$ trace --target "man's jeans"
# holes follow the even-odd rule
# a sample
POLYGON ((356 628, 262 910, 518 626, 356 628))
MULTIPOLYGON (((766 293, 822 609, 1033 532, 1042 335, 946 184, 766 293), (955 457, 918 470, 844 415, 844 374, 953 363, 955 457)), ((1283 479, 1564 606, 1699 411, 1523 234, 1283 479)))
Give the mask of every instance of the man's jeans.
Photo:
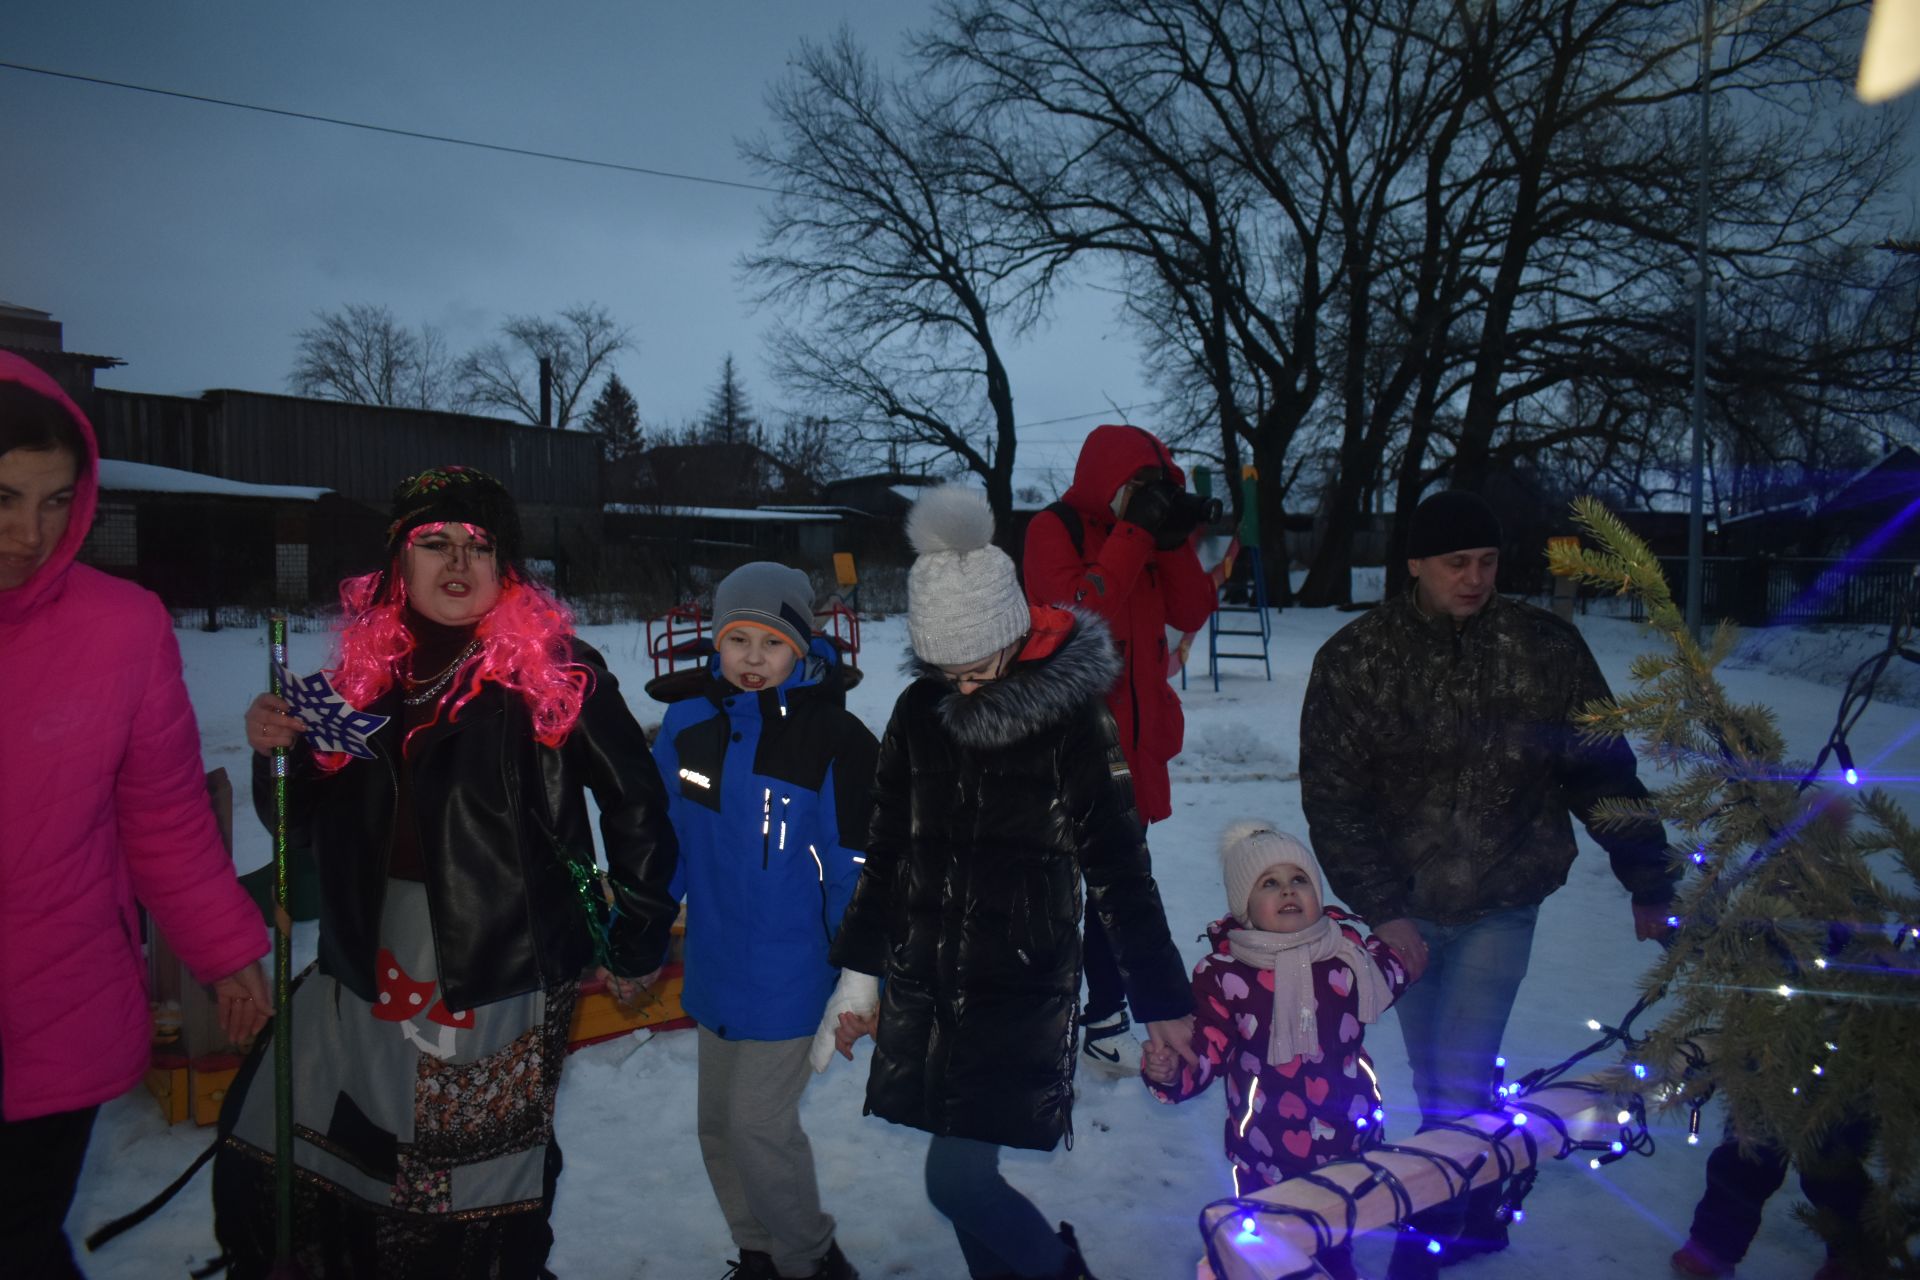
POLYGON ((1423 1114, 1423 1127, 1489 1108, 1495 1058, 1521 982, 1527 970, 1539 906, 1535 905, 1495 913, 1463 926, 1414 920, 1429 948, 1429 965, 1422 978, 1407 989, 1395 1005, 1411 1068, 1413 1089, 1423 1114))

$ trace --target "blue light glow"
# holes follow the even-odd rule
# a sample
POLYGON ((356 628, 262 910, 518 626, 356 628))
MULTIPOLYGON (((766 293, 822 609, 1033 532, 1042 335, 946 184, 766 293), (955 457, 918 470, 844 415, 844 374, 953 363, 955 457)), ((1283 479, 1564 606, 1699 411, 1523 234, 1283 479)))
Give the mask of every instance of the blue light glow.
POLYGON ((1442 1251, 1442 1246, 1439 1240, 1435 1239, 1429 1239, 1426 1248, 1430 1254, 1439 1255, 1442 1251))

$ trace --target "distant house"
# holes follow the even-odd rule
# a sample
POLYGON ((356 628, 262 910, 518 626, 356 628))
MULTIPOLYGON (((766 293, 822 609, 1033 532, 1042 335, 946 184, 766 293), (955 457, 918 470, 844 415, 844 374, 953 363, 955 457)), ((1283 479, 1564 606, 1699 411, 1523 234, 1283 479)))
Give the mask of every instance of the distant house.
POLYGON ((63 339, 63 325, 46 312, 0 300, 0 349, 22 356, 41 368, 84 410, 91 414, 96 371, 122 365, 125 361, 112 357, 65 351, 63 339))
POLYGON ((194 399, 105 389, 97 391, 93 419, 103 455, 250 483, 323 487, 379 513, 387 511, 395 485, 406 476, 429 467, 454 463, 475 467, 500 479, 519 503, 529 557, 591 565, 600 539, 602 456, 599 436, 464 414, 362 405, 232 389, 211 390, 194 399))
POLYGON ((1876 560, 1920 561, 1920 450, 1905 445, 1895 448, 1848 479, 1824 502, 1811 497, 1721 519, 1721 550, 1729 555, 1834 558, 1863 555, 1876 560))
POLYGON ((138 582, 176 609, 231 605, 260 607, 328 600, 341 577, 373 567, 384 535, 384 517, 321 487, 252 484, 146 464, 104 458, 100 465, 98 506, 89 535, 78 555, 83 562, 138 582))
POLYGON ((605 500, 609 502, 648 504, 666 503, 704 507, 753 508, 769 503, 820 503, 822 489, 812 478, 751 443, 702 443, 656 446, 612 465, 605 500))

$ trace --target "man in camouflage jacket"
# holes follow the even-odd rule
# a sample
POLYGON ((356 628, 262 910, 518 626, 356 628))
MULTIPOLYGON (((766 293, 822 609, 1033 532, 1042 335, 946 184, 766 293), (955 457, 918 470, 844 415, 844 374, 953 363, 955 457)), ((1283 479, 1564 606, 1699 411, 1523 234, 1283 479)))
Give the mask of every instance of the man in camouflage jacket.
POLYGON ((1675 878, 1662 827, 1654 821, 1599 827, 1593 810, 1602 799, 1645 797, 1627 742, 1583 743, 1569 717, 1589 702, 1611 694, 1579 631, 1547 611, 1497 596, 1499 522, 1477 495, 1456 491, 1430 497, 1413 515, 1408 546, 1413 588, 1343 628, 1317 653, 1303 706, 1300 755, 1303 804, 1313 842, 1334 891, 1407 961, 1416 981, 1397 1004, 1417 1098, 1428 1125, 1489 1106, 1494 1059, 1528 959, 1539 903, 1565 881, 1576 851, 1570 816, 1578 816, 1610 856, 1613 872, 1631 893, 1637 937, 1663 937, 1675 878))

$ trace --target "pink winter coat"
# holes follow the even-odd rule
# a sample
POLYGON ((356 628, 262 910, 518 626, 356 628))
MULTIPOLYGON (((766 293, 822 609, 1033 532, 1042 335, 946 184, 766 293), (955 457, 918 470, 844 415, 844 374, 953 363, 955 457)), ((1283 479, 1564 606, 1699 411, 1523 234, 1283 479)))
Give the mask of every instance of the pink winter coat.
POLYGON ((48 560, 22 586, 0 593, 0 1117, 13 1121, 94 1105, 126 1091, 141 1079, 149 1058, 150 1014, 135 898, 148 904, 165 936, 202 982, 212 982, 249 964, 268 949, 261 914, 238 883, 208 805, 196 726, 168 613, 152 593, 73 561, 93 519, 97 489, 97 450, 89 423, 48 378, 22 359, 0 351, 0 382, 21 383, 66 407, 88 445, 68 528, 48 560))

